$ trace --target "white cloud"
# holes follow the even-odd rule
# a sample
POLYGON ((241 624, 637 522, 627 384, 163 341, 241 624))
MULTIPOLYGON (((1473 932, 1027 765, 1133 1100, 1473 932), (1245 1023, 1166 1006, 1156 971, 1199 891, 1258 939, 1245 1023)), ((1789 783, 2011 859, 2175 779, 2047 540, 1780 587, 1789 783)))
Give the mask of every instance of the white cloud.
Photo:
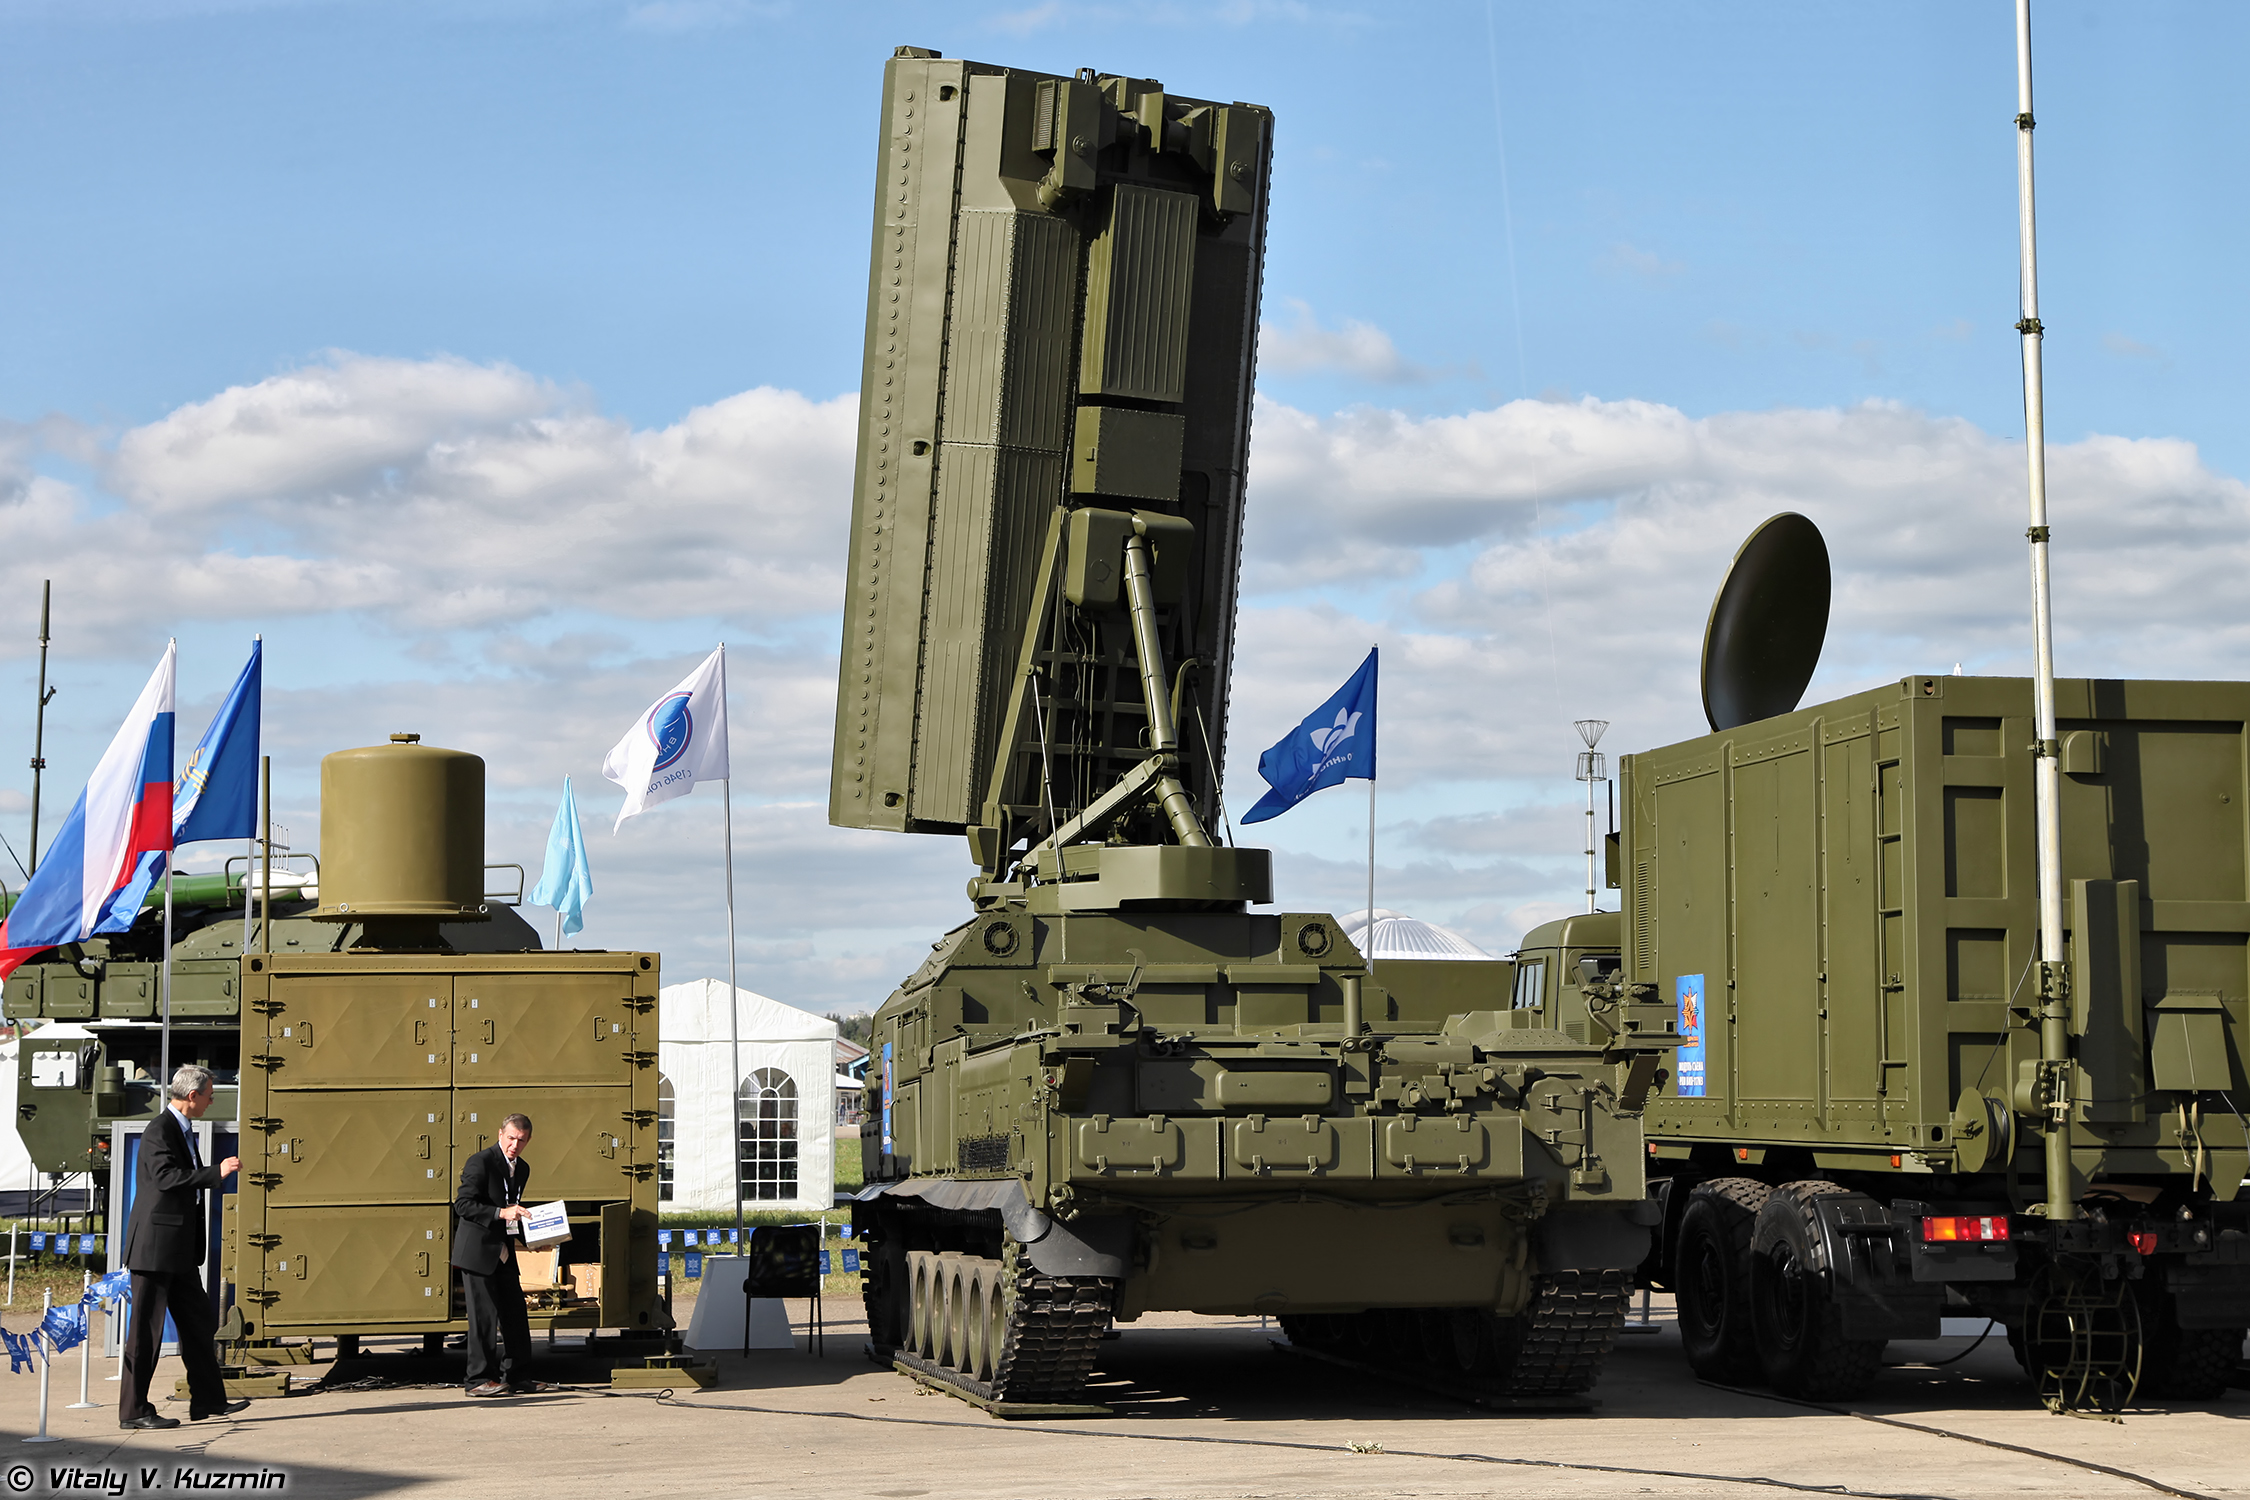
POLYGON ((1673 279, 1685 270, 1685 263, 1666 259, 1657 253, 1621 241, 1615 243, 1603 257, 1601 263, 1605 268, 1644 280, 1659 281, 1673 279))
MULTIPOLYGON (((490 858, 536 865, 562 775, 573 775, 593 840, 597 892, 587 942, 662 950, 675 978, 718 972, 724 956, 715 799, 698 796, 606 834, 617 796, 597 767, 624 724, 706 650, 714 617, 732 641, 743 981, 820 1010, 876 1004, 965 910, 961 843, 825 827, 835 636, 853 437, 853 401, 753 389, 647 429, 603 415, 591 399, 508 367, 341 356, 192 404, 109 442, 66 424, 0 428, 0 598, 34 599, 40 576, 67 580, 75 660, 107 656, 137 686, 156 637, 197 621, 241 621, 269 629, 268 739, 283 770, 283 817, 311 844, 317 757, 404 728, 487 756, 492 793, 490 858), (42 447, 94 472, 103 494, 39 471, 42 447)), ((1824 528, 1838 588, 1818 699, 1928 669, 2019 673, 2028 661, 2022 445, 1963 422, 1890 404, 1693 416, 1656 403, 1587 398, 1425 417, 1365 408, 1323 417, 1264 400, 1257 409, 1229 761, 1235 806, 1249 805, 1257 752, 1333 690, 1373 641, 1384 649, 1379 903, 1449 922, 1494 952, 1571 901, 1582 882, 1569 719, 1605 717, 1613 755, 1701 732, 1695 673, 1704 613, 1736 545, 1765 516, 1799 509, 1824 528)), ((2060 666, 2073 674, 2238 677, 2250 627, 2236 584, 2250 562, 2250 490, 2177 440, 2092 437, 2050 450, 2060 666)), ((1256 830, 1287 852, 1277 865, 1285 905, 1342 910, 1362 905, 1365 871, 1337 827, 1363 815, 1330 792, 1323 807, 1256 830)), ((97 703, 80 678, 50 730, 50 801, 96 752, 122 706, 97 703)), ((0 790, 0 813, 20 804, 15 772, 0 790)), ((22 668, 27 628, 0 641, 22 668)), ((191 728, 210 705, 182 703, 191 728)))
POLYGON ((831 612, 840 594, 857 397, 816 401, 764 387, 697 409, 665 429, 635 429, 555 387, 508 367, 339 355, 322 364, 226 391, 126 433, 92 456, 120 511, 54 479, 30 477, 0 514, 0 585, 18 588, 53 573, 105 602, 109 640, 135 629, 157 636, 184 619, 265 619, 356 610, 406 635, 514 626, 593 599, 604 612, 641 621, 702 616, 765 623, 831 612))
POLYGON ((1323 327, 1309 304, 1295 299, 1288 301, 1294 319, 1286 328, 1270 323, 1261 324, 1258 354, 1261 369, 1294 373, 1334 371, 1381 383, 1410 384, 1426 382, 1440 373, 1404 359, 1387 333, 1371 323, 1348 318, 1337 330, 1323 327))
POLYGON ((1013 36, 1026 36, 1047 28, 1061 19, 1064 10, 1059 0, 1044 0, 1044 2, 1020 10, 1001 12, 987 17, 985 23, 988 28, 1013 36))

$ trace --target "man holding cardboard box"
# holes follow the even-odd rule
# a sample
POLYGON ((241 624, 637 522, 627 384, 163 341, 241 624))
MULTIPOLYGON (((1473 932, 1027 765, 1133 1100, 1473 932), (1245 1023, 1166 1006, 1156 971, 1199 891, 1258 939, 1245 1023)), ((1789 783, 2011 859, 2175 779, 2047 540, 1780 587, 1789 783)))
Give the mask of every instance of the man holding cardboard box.
POLYGON ((496 1144, 472 1155, 464 1166, 455 1207, 457 1222, 450 1263, 462 1272, 468 1320, 465 1393, 476 1398, 557 1389, 529 1378, 530 1332, 517 1261, 523 1242, 523 1227, 531 1212, 521 1201, 531 1165, 520 1156, 532 1133, 532 1122, 523 1114, 510 1114, 501 1125, 496 1144))

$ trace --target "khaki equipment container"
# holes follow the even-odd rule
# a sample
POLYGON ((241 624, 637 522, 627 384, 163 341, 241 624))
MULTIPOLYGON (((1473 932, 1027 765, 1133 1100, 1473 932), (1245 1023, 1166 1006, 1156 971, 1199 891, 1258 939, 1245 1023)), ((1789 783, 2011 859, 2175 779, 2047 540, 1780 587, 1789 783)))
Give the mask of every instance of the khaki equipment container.
POLYGON ((900 49, 884 80, 860 437, 831 798, 838 825, 966 836, 971 913, 876 1013, 856 1228, 868 1241, 866 1299, 873 1342, 907 1365, 993 1402, 1066 1400, 1081 1390, 1109 1324, 1161 1309, 1274 1314, 1296 1342, 1534 1396, 1582 1390, 1597 1377, 1649 1238, 1638 1111, 1670 1041, 1669 1012, 1592 985, 1536 1018, 1511 1009, 1514 970, 1503 961, 1366 963, 1329 915, 1251 911, 1272 899, 1270 856, 1217 835, 1272 133, 1267 110, 1171 94, 1153 79, 1028 73, 900 49))
MULTIPOLYGON (((534 929, 485 894, 483 761, 400 734, 384 745, 338 752, 323 760, 322 863, 311 886, 277 886, 270 915, 259 905, 244 952, 244 880, 240 871, 175 877, 171 1056, 211 1068, 219 1081, 211 1119, 235 1122, 243 1168, 226 1192, 219 1264, 232 1306, 222 1336, 239 1343, 316 1335, 422 1334, 432 1346, 467 1326, 449 1261, 459 1171, 511 1112, 532 1118, 533 1197, 567 1202, 573 1237, 557 1248, 591 1295, 542 1295, 533 1326, 613 1330, 655 1338, 669 1329, 657 1282, 656 954, 541 951, 534 929)), ((28 1036, 21 1051, 18 1132, 42 1171, 107 1173, 114 1125, 152 1119, 162 1106, 159 1054, 160 891, 130 930, 40 954, 8 978, 7 1017, 69 1020, 71 1033, 28 1036)))
POLYGON ((1622 759, 1621 912, 1551 925, 1526 937, 1519 964, 1622 963, 1628 993, 1678 1008, 1686 1047, 1647 1115, 1665 1232, 1647 1275, 1677 1292, 1689 1358, 1712 1379, 1763 1378, 1798 1395, 1848 1395, 1870 1380, 1886 1339, 1934 1337, 1943 1314, 1996 1318, 2052 1399, 2100 1399, 2093 1386, 2200 1397, 2223 1390, 2250 1320, 2250 1202, 2236 1201, 2250 1158, 2240 1104, 2250 976, 2249 684, 2073 680, 2058 682, 2061 844, 2068 929, 2068 1061, 2042 1061, 2029 679, 1928 676, 1622 759), (2050 1218, 2042 1148, 2047 1128, 2067 1129, 2075 1218, 2050 1218))
POLYGON ((572 1232, 564 1261, 601 1267, 601 1296, 534 1312, 537 1327, 646 1329, 656 1327, 656 960, 650 954, 542 953, 496 955, 322 953, 247 957, 245 986, 250 1017, 241 1099, 242 1182, 233 1198, 228 1275, 255 1338, 447 1332, 466 1327, 450 1260, 454 1197, 466 1159, 493 1143, 507 1114, 532 1118, 530 1197, 568 1202, 572 1232))

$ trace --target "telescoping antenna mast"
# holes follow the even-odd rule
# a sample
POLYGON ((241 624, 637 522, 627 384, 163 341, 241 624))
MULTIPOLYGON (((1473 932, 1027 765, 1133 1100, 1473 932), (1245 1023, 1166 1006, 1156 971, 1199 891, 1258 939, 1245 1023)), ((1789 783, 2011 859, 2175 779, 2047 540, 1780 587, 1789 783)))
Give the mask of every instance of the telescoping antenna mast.
POLYGON ((2034 198, 2033 139, 2034 127, 2029 0, 2016 0, 2018 97, 2017 136, 2021 316, 2016 326, 2021 338, 2030 520, 2029 532, 2035 639, 2035 810, 2039 915, 2041 1024, 2040 1089, 2049 1116, 2045 1142, 2046 1208, 2049 1219, 2075 1218, 2069 1134, 2072 1105, 2068 1056, 2069 972, 2063 942, 2063 912, 2059 842, 2059 754, 2053 650, 2048 519, 2045 482, 2042 359, 2043 328, 2039 318, 2034 198))
POLYGON ((1606 779, 1606 757, 1594 749, 1609 725, 1609 721, 1585 719, 1574 721, 1574 727, 1587 748, 1577 756, 1575 777, 1586 785, 1585 840, 1587 912, 1596 912, 1598 886, 1596 860, 1598 844, 1595 816, 1595 786, 1606 779))

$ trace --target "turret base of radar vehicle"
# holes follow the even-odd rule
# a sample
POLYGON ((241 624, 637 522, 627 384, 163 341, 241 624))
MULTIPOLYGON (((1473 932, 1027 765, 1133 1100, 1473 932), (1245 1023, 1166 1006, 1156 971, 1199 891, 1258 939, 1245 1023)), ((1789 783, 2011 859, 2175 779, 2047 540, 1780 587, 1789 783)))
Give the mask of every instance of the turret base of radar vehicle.
POLYGON ((1514 969, 1503 961, 1366 963, 1327 915, 1256 913, 1273 896, 1269 854, 1216 840, 1273 121, 1265 108, 1182 97, 1152 79, 1011 70, 904 48, 886 72, 830 814, 837 825, 966 838, 972 912, 875 1015, 857 1228, 873 1342, 985 1400, 1056 1402, 1081 1392, 1108 1328, 1157 1310, 1276 1315, 1294 1340, 1380 1364, 1463 1373, 1524 1394, 1581 1391, 1597 1377, 1650 1237, 1638 1111, 1671 1044, 1670 1011, 1588 991, 1542 1019, 1512 1009, 1514 969))

